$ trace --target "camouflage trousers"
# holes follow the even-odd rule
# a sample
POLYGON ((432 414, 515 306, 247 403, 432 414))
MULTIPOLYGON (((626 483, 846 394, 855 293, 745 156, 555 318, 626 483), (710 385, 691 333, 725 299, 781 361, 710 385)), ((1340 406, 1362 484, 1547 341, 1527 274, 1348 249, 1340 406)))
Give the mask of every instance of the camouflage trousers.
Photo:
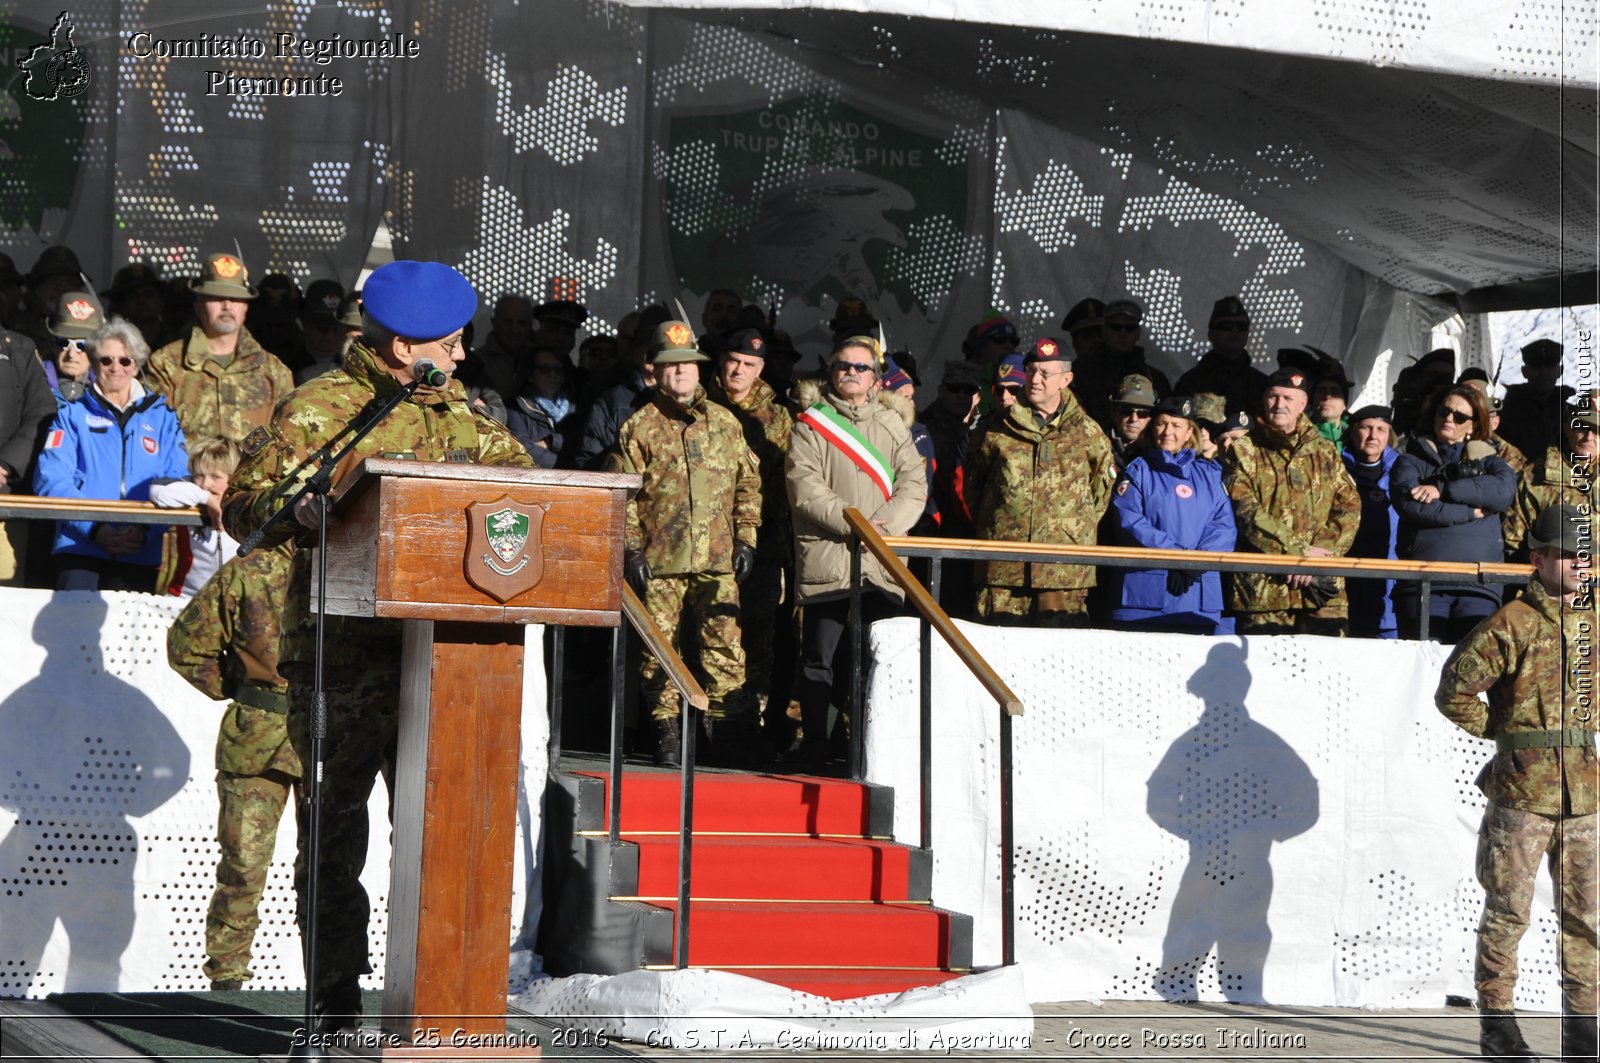
POLYGON ((1267 612, 1240 612, 1236 614, 1236 633, 1241 635, 1306 634, 1343 638, 1348 634, 1348 603, 1341 595, 1318 610, 1287 610, 1267 612))
MULTIPOLYGON (((715 718, 724 714, 724 703, 731 698, 738 699, 746 677, 744 652, 741 643, 739 589, 731 573, 695 573, 677 576, 654 577, 647 583, 644 604, 669 644, 681 650, 680 628, 686 623, 693 624, 710 707, 706 715, 715 718)), ((655 657, 646 650, 641 671, 641 698, 656 719, 672 718, 680 713, 680 695, 655 657)))
MULTIPOLYGON (((320 858, 318 865, 318 993, 350 988, 360 976, 371 972, 367 934, 372 907, 360 879, 368 849, 369 821, 367 806, 375 781, 393 763, 398 729, 399 646, 391 658, 374 659, 364 666, 325 667, 328 725, 323 747, 320 858)), ((289 738, 309 777, 314 768, 311 753, 312 666, 292 661, 278 670, 289 682, 289 738)), ((295 880, 298 920, 304 945, 309 838, 307 818, 302 816, 299 823, 295 880)))
POLYGON ((1006 626, 1029 626, 1063 628, 1079 628, 1089 626, 1088 601, 1091 588, 1040 590, 985 585, 978 591, 977 610, 980 620, 992 624, 1006 626))
POLYGON ((1597 1013, 1600 955, 1597 951, 1596 870, 1596 815, 1568 816, 1546 815, 1489 803, 1482 823, 1476 855, 1476 874, 1485 891, 1485 905, 1477 936, 1475 981, 1480 1009, 1512 1010, 1519 944, 1528 926, 1536 876, 1540 860, 1547 857, 1556 894, 1560 928, 1559 947, 1560 981, 1567 1013, 1592 1015, 1597 1013))
POLYGON ((249 964, 254 936, 259 924, 258 908, 273 857, 279 822, 290 795, 298 789, 299 779, 282 772, 268 771, 257 776, 218 772, 217 785, 220 806, 217 839, 221 850, 216 871, 217 886, 210 900, 205 927, 207 961, 202 969, 211 981, 249 980, 252 976, 249 964))

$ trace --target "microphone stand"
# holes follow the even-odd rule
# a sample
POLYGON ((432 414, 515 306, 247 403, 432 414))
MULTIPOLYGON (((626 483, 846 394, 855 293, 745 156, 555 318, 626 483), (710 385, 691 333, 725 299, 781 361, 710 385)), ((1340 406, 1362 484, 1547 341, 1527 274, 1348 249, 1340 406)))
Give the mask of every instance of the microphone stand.
POLYGON ((314 462, 321 465, 299 490, 239 545, 238 556, 245 556, 258 547, 267 531, 290 516, 302 498, 315 494, 318 512, 317 591, 313 699, 309 730, 312 771, 307 798, 307 860, 303 954, 306 977, 304 1038, 291 1045, 288 1060, 329 1060, 327 1037, 316 1032, 317 942, 323 752, 328 720, 324 676, 327 519, 332 476, 339 464, 390 412, 419 388, 422 378, 406 383, 364 422, 352 421, 290 474, 295 477, 314 462), (335 454, 329 454, 333 445, 354 428, 356 434, 335 454))

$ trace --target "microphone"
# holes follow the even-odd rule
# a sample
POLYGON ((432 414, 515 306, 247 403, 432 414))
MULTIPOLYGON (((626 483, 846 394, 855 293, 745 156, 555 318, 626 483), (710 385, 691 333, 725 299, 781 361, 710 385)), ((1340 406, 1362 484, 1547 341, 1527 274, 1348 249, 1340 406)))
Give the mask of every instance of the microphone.
POLYGON ((449 378, 432 360, 422 359, 413 363, 412 370, 413 379, 424 386, 432 388, 442 388, 446 386, 449 378))

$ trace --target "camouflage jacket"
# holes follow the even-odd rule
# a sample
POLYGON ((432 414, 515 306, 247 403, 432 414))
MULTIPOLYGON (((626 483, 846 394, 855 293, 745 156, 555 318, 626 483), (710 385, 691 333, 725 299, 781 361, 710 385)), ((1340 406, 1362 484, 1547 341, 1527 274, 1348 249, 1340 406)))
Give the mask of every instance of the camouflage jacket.
POLYGON ((732 572, 735 542, 755 547, 762 516, 760 470, 738 419, 724 407, 710 401, 700 388, 686 406, 660 390, 621 426, 615 469, 641 475, 643 485, 627 504, 626 550, 643 551, 654 576, 732 572))
POLYGON ((1487 440, 1495 449, 1498 456, 1519 476, 1530 464, 1529 458, 1523 452, 1499 435, 1491 433, 1487 440))
POLYGON ((261 706, 276 703, 283 705, 287 682, 277 673, 282 609, 289 580, 292 546, 287 543, 234 559, 222 567, 181 612, 167 633, 169 665, 199 691, 216 700, 231 699, 217 736, 216 769, 251 776, 273 769, 298 778, 301 766, 288 740, 285 713, 261 706))
POLYGON ((293 374, 278 358, 262 348, 247 330, 241 329, 237 349, 225 366, 210 354, 205 334, 195 326, 187 339, 172 342, 151 355, 140 376, 149 390, 164 396, 176 413, 186 436, 191 442, 213 434, 241 442, 250 432, 271 422, 275 406, 294 389, 293 374))
MULTIPOLYGON (((979 539, 1093 546, 1097 538, 1097 527, 1109 504, 1116 476, 1112 451, 1104 433, 1088 418, 1070 391, 1063 391, 1058 415, 1041 427, 1032 408, 1022 402, 984 423, 968 450, 964 471, 965 495, 979 539)), ((1046 589, 1081 589, 1095 585, 1095 569, 1090 566, 1008 562, 978 562, 977 579, 982 585, 1046 589)))
MULTIPOLYGON (((371 404, 387 400, 401 387, 370 348, 359 342, 346 354, 344 367, 309 381, 277 409, 271 424, 252 433, 244 445, 245 455, 224 498, 224 525, 241 542, 299 489, 300 480, 292 475, 305 459, 371 404)), ((505 427, 468 406, 463 386, 453 379, 444 393, 414 394, 386 417, 339 466, 333 477, 335 488, 368 458, 381 457, 533 467, 533 460, 505 427)), ((396 657, 400 647, 398 622, 341 616, 327 617, 326 664, 362 666, 372 657, 396 657)), ((314 552, 306 550, 296 558, 287 598, 282 662, 304 663, 314 659, 314 624, 309 605, 310 564, 300 562, 314 552)), ((295 537, 303 528, 291 518, 274 526, 266 546, 295 537)))
MULTIPOLYGON (((1303 414, 1292 433, 1287 435, 1259 422, 1222 457, 1223 484, 1232 502, 1238 530, 1238 551, 1304 556, 1311 547, 1320 547, 1339 557, 1345 555, 1353 543, 1362 513, 1359 493, 1336 448, 1330 446, 1303 414)), ((1288 587, 1281 576, 1237 572, 1230 588, 1229 609, 1246 612, 1308 609, 1300 590, 1288 587)))
POLYGON ((1600 492, 1595 481, 1600 459, 1574 460, 1559 447, 1550 447, 1541 463, 1529 463, 1519 476, 1515 498, 1511 507, 1502 514, 1502 531, 1508 557, 1526 560, 1526 537, 1540 511, 1552 504, 1563 502, 1579 507, 1588 505, 1590 513, 1600 512, 1600 492))
MULTIPOLYGON (((1568 729, 1597 730, 1593 704, 1595 611, 1591 597, 1585 609, 1566 606, 1535 580, 1523 597, 1505 606, 1471 632, 1446 661, 1434 699, 1440 712, 1471 735, 1488 738, 1528 731, 1568 729), (1487 692, 1487 707, 1477 696, 1487 692)), ((1593 746, 1515 749, 1498 752, 1476 781, 1488 798, 1502 805, 1548 815, 1595 813, 1599 766, 1593 746)))
POLYGON ((755 455, 759 465, 761 489, 761 522, 757 538, 757 555, 784 564, 793 557, 793 534, 785 483, 785 463, 794 422, 792 414, 777 399, 776 393, 765 381, 758 379, 742 403, 733 401, 718 383, 713 382, 707 390, 710 398, 730 411, 740 422, 747 448, 755 455))

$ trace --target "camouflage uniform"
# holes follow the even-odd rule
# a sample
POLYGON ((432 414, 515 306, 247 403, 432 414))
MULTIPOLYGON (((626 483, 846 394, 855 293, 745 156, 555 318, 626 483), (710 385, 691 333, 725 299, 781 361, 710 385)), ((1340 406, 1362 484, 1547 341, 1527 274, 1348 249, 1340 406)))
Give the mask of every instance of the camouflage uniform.
POLYGON ((786 574, 793 570, 793 533, 785 484, 784 466, 794 422, 791 413, 777 399, 776 393, 765 381, 758 379, 742 403, 730 399, 719 384, 713 383, 708 390, 709 398, 731 411, 742 427, 746 447, 756 456, 760 472, 761 496, 761 521, 756 540, 756 560, 751 572, 739 589, 740 619, 747 689, 764 702, 771 689, 779 607, 785 595, 786 574))
MULTIPOLYGON (((695 620, 710 706, 707 716, 737 715, 745 709, 745 662, 740 637, 738 588, 732 575, 735 542, 755 547, 761 516, 760 473, 739 421, 699 389, 686 406, 660 390, 621 427, 616 468, 641 475, 644 483, 627 505, 626 550, 642 552, 652 571, 643 601, 668 640, 677 644, 679 624, 685 615, 695 620)), ((679 715, 679 700, 655 656, 646 654, 642 670, 643 694, 657 720, 679 715)))
MULTIPOLYGON (((367 849, 368 821, 366 806, 376 775, 393 759, 399 701, 401 622, 330 615, 326 618, 325 690, 330 711, 324 753, 321 861, 319 871, 319 992, 344 992, 369 970, 367 933, 370 905, 359 879, 367 849)), ((225 526, 241 540, 274 513, 298 487, 288 476, 302 461, 374 400, 383 401, 401 387, 375 352, 359 341, 346 355, 344 368, 311 380, 277 410, 271 424, 252 433, 224 501, 225 526)), ((370 456, 533 467, 533 461, 506 428, 468 407, 463 386, 452 379, 445 394, 417 394, 401 404, 342 462, 333 479, 337 485, 370 456)), ((315 619, 310 609, 311 550, 296 553, 285 600, 280 672, 289 683, 289 736, 296 754, 308 761, 315 619)), ((285 541, 303 529, 291 519, 274 526, 267 545, 285 541)), ((306 836, 302 829, 296 869, 296 892, 303 897, 306 836)))
POLYGON ((285 544, 230 561, 205 585, 172 624, 167 641, 169 663, 190 685, 215 700, 231 698, 219 730, 215 753, 219 799, 217 884, 206 918, 207 975, 213 982, 249 980, 250 949, 258 922, 258 908, 274 850, 279 819, 292 789, 297 791, 302 767, 287 738, 287 684, 278 672, 280 608, 288 582, 292 546, 285 544))
MULTIPOLYGON (((1303 414, 1291 434, 1285 435, 1260 421, 1222 457, 1223 483, 1234 506, 1240 552, 1302 556, 1312 547, 1322 547, 1335 556, 1344 556, 1352 546, 1361 516, 1360 496, 1335 447, 1331 448, 1303 414)), ((1286 631, 1343 636, 1347 624, 1348 604, 1341 578, 1332 580, 1338 591, 1319 608, 1300 589, 1288 587, 1283 576, 1236 572, 1229 588, 1229 609, 1239 617, 1238 632, 1286 631)))
POLYGON ((1538 514, 1548 506, 1564 502, 1574 506, 1589 506, 1589 513, 1600 513, 1600 489, 1597 485, 1596 466, 1600 459, 1575 460, 1559 447, 1550 447, 1541 463, 1528 465, 1519 476, 1515 499, 1512 506, 1502 516, 1503 536, 1508 557, 1526 559, 1525 539, 1538 514))
MULTIPOLYGON (((1074 545, 1095 545, 1098 523, 1108 507, 1116 475, 1111 447, 1103 432, 1090 421, 1069 390, 1063 391, 1057 414, 1042 425, 1031 407, 1019 402, 1003 415, 986 421, 969 448, 964 470, 966 497, 979 538, 1074 545)), ((1088 591, 1095 583, 1095 568, 1081 565, 992 561, 977 565, 979 617, 992 622, 1070 625, 1085 621, 1088 591)))
POLYGON ((1594 642, 1597 616, 1591 598, 1583 609, 1565 605, 1535 580, 1524 597, 1505 606, 1477 628, 1458 646, 1445 664, 1434 700, 1442 714, 1472 735, 1496 739, 1501 749, 1476 780, 1488 799, 1477 850, 1477 873, 1487 895, 1479 929, 1475 976, 1480 1008, 1512 1011, 1518 945, 1527 927, 1538 862, 1547 852, 1559 894, 1561 983, 1568 1013, 1592 1016, 1597 1011, 1596 802, 1600 771, 1593 745, 1520 746, 1532 736, 1562 738, 1597 731, 1592 704, 1594 642), (1487 707, 1477 698, 1487 692, 1487 707))
POLYGON ((238 347, 226 364, 211 355, 205 333, 195 326, 186 340, 175 341, 151 354, 140 376, 148 389, 164 396, 177 414, 187 439, 218 435, 240 442, 254 429, 270 424, 275 406, 294 389, 293 374, 278 358, 261 347, 246 329, 240 328, 238 347))

